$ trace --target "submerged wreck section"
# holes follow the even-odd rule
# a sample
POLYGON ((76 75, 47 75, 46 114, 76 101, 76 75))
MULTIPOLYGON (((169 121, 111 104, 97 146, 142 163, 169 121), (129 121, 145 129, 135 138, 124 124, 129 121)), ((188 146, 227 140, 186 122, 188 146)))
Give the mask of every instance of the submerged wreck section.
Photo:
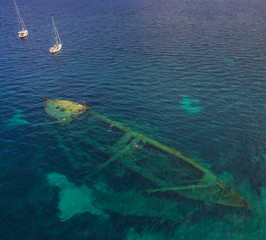
POLYGON ((103 116, 93 112, 88 113, 101 121, 114 125, 113 132, 125 132, 122 138, 113 145, 111 151, 113 152, 109 160, 100 165, 96 171, 92 175, 106 167, 112 162, 114 161, 121 164, 129 170, 152 182, 156 187, 152 189, 147 189, 146 193, 153 194, 161 193, 163 198, 163 193, 172 193, 191 199, 204 201, 206 203, 210 203, 234 207, 250 207, 248 203, 237 193, 233 190, 229 188, 218 178, 210 171, 194 160, 178 151, 168 147, 154 140, 139 133, 133 131, 116 122, 110 120, 103 116))
MULTIPOLYGON (((210 171, 194 160, 180 152, 164 145, 150 138, 132 130, 95 112, 89 111, 85 129, 81 132, 69 129, 71 136, 81 140, 89 146, 97 150, 97 155, 101 154, 105 157, 96 160, 87 155, 88 162, 94 160, 95 164, 95 168, 87 175, 92 178, 114 164, 121 166, 128 171, 150 183, 150 187, 137 193, 142 197, 154 197, 166 200, 170 196, 171 200, 180 198, 185 198, 202 201, 206 204, 210 203, 215 204, 233 207, 250 207, 248 203, 237 193, 226 185, 210 171)), ((64 116, 66 122, 70 122, 73 118, 71 114, 76 113, 79 115, 85 111, 80 105, 72 102, 60 100, 50 100, 46 105, 46 112, 61 121, 64 116), (61 109, 63 105, 65 115, 62 116, 61 109)), ((63 150, 69 155, 65 145, 63 150)), ((114 199, 119 199, 114 194, 114 199)), ((121 192, 119 196, 124 196, 121 192)), ((107 199, 111 199, 109 195, 107 199)))

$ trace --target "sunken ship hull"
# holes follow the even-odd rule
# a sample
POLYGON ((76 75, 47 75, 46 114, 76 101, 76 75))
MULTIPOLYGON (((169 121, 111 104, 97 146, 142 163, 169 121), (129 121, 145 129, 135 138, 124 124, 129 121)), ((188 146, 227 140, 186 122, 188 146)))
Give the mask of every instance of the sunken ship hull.
MULTIPOLYGON (((69 128, 69 132, 65 131, 73 139, 78 139, 92 148, 99 154, 106 157, 95 160, 92 155, 82 152, 84 161, 94 162, 94 168, 87 173, 87 178, 93 178, 117 164, 127 171, 132 172, 137 179, 143 179, 151 184, 145 189, 139 190, 137 194, 142 198, 153 199, 161 198, 162 201, 169 201, 169 196, 171 196, 171 200, 181 198, 191 199, 205 203, 240 208, 250 207, 248 203, 236 192, 227 186, 209 170, 191 158, 180 152, 146 136, 132 130, 115 121, 113 121, 97 113, 88 110, 84 105, 64 100, 46 100, 45 110, 48 114, 64 124, 68 124, 77 117, 83 114, 86 125, 80 130, 69 128)), ((103 200, 105 195, 105 199, 117 199, 117 192, 104 193, 99 197, 98 204, 102 201, 106 205, 106 209, 113 210, 111 205, 106 204, 107 200, 103 200)), ((71 161, 75 158, 70 149, 64 143, 64 139, 58 134, 57 139, 66 155, 71 161)), ((122 200, 125 193, 119 193, 122 200)), ((79 148, 78 143, 75 149, 79 148)))

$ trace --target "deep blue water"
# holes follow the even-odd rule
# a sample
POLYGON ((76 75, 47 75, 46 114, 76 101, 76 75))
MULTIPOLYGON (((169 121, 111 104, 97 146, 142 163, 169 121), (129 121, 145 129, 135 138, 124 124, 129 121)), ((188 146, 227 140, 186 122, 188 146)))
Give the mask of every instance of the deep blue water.
POLYGON ((29 37, 22 41, 16 34, 20 30, 13 2, 1 0, 0 27, 2 34, 0 41, 0 97, 1 101, 0 116, 0 239, 6 240, 17 239, 204 239, 266 239, 266 233, 266 94, 266 2, 262 0, 168 0, 79 0, 40 1, 26 0, 16 1, 29 32, 29 37), (126 186, 135 188, 144 183, 127 180, 126 184, 116 176, 116 165, 92 183, 88 176, 91 170, 90 164, 82 157, 84 153, 92 154, 96 160, 101 155, 79 142, 79 150, 70 142, 81 141, 69 134, 84 127, 84 134, 89 134, 83 118, 63 127, 44 112, 44 97, 80 102, 84 99, 90 108, 139 132, 193 157, 243 196, 252 206, 250 210, 207 206, 193 202, 178 202, 183 218, 169 221, 145 216, 133 216, 125 212, 105 212, 108 218, 86 211, 62 222, 59 208, 60 190, 48 183, 47 176, 54 172, 64 175, 73 185, 89 187, 108 183, 118 189, 126 186), (52 56, 48 48, 53 45, 52 15, 54 18, 63 44, 62 53, 52 56), (67 146, 70 151, 70 158, 63 150, 67 146))

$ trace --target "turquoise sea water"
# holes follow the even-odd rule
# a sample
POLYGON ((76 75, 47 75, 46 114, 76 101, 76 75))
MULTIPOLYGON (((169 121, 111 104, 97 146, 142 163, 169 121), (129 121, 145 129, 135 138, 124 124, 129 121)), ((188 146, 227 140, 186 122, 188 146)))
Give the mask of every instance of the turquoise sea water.
POLYGON ((21 0, 17 3, 29 32, 29 38, 21 41, 16 34, 20 30, 13 1, 1 1, 0 16, 0 27, 2 34, 0 41, 0 97, 1 101, 0 116, 0 239, 83 239, 238 239, 266 239, 266 148, 265 144, 266 120, 266 24, 266 2, 262 0, 223 0, 172 0, 168 1, 158 0, 79 0, 39 1, 21 0), (252 206, 250 210, 219 207, 182 199, 176 199, 176 210, 172 205, 151 201, 138 195, 113 194, 109 201, 98 201, 97 192, 123 191, 138 190, 149 184, 115 163, 91 179, 90 172, 107 156, 85 141, 87 136, 104 143, 104 137, 99 138, 95 129, 88 122, 85 116, 75 120, 69 126, 62 126, 44 112, 44 97, 80 102, 84 100, 91 109, 130 128, 189 155, 209 169, 229 186, 241 194, 252 206), (52 56, 48 48, 53 45, 52 15, 54 18, 63 44, 62 53, 52 56), (150 205, 154 209, 147 214, 150 205))

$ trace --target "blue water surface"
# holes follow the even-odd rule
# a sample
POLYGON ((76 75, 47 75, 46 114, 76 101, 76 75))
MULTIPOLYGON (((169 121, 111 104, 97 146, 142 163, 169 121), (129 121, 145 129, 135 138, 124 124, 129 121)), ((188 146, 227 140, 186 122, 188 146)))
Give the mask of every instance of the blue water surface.
POLYGON ((39 1, 27 0, 18 0, 17 3, 28 30, 29 38, 22 40, 18 38, 19 26, 13 2, 1 0, 0 27, 2 35, 0 39, 0 117, 0 240, 52 239, 187 239, 230 239, 259 240, 266 239, 266 124, 266 23, 266 0, 168 0, 78 0, 39 1), (92 168, 84 158, 84 153, 93 154, 96 160, 102 157, 86 145, 79 144, 79 149, 71 146, 71 141, 81 141, 68 134, 78 125, 84 127, 82 134, 94 134, 87 131, 83 119, 77 120, 65 128, 47 115, 44 109, 44 97, 80 102, 84 99, 90 108, 139 132, 193 157, 243 196, 252 205, 251 209, 238 209, 205 205, 197 202, 177 203, 183 219, 167 220, 143 216, 133 216, 126 212, 93 212, 92 208, 64 220, 60 219, 60 189, 46 181, 50 173, 57 173, 66 177, 72 189, 82 186, 104 188, 109 184, 117 189, 136 188, 147 183, 122 180, 117 177, 127 173, 115 166, 92 182, 88 176, 92 168), (48 50, 54 43, 51 16, 53 16, 63 44, 62 52, 52 56, 48 50), (69 149, 68 155, 64 149, 69 149))

